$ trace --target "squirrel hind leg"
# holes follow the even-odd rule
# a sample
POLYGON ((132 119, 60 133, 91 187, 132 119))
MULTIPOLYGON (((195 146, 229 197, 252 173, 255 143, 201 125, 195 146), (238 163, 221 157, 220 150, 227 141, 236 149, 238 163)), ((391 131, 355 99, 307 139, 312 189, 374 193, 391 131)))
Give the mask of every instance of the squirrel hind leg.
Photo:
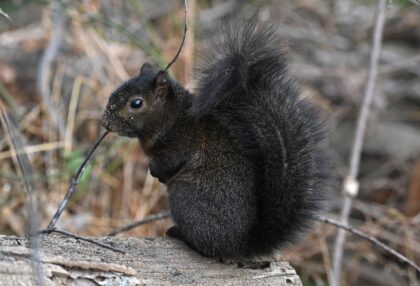
MULTIPOLYGON (((240 255, 233 257, 227 257, 221 256, 218 258, 221 263, 229 265, 235 265, 239 268, 252 269, 264 269, 269 268, 272 262, 278 262, 283 260, 279 252, 270 255, 250 256, 244 255, 240 255)), ((186 244, 190 248, 204 256, 208 257, 209 255, 198 249, 188 242, 188 239, 183 235, 181 231, 178 227, 174 225, 167 230, 166 233, 167 236, 181 241, 186 244)))
POLYGON ((171 226, 166 232, 166 236, 179 240, 184 243, 189 247, 194 250, 204 255, 206 255, 192 245, 188 240, 182 233, 180 229, 175 225, 173 226, 171 226))
POLYGON ((174 225, 175 226, 170 227, 166 232, 166 236, 176 239, 182 242, 188 246, 188 247, 206 257, 219 257, 222 259, 223 255, 219 255, 214 252, 215 251, 210 251, 209 249, 201 247, 196 247, 194 243, 191 243, 189 239, 183 234, 180 228, 174 225))

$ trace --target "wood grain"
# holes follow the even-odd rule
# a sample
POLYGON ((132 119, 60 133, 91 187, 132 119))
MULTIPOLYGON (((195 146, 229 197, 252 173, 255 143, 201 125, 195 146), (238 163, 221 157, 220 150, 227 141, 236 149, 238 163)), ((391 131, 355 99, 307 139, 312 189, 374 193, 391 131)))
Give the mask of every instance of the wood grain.
MULTIPOLYGON (((57 235, 40 236, 39 243, 45 285, 272 285, 289 286, 302 285, 300 280, 294 269, 286 262, 278 258, 274 261, 263 263, 259 262, 259 269, 251 269, 248 262, 233 261, 222 263, 218 260, 205 258, 189 249, 183 243, 167 238, 133 238, 99 237, 95 238, 103 243, 107 243, 126 251, 126 255, 118 253, 81 241, 57 235)), ((31 250, 28 246, 28 239, 19 237, 0 235, 0 285, 34 285, 30 256, 31 250)))

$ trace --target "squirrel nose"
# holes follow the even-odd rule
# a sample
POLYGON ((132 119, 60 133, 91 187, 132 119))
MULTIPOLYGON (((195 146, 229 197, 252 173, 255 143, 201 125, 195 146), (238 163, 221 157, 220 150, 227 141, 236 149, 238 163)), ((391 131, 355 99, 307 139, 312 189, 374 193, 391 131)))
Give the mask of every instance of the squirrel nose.
POLYGON ((105 115, 102 117, 101 124, 106 130, 111 131, 112 131, 111 128, 111 121, 108 116, 105 115))

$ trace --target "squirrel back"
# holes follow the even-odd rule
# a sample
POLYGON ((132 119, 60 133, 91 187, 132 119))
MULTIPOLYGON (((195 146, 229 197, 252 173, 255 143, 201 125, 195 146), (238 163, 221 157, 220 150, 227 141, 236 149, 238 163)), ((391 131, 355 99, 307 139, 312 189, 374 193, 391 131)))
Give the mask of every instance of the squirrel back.
POLYGON ((257 162, 258 168, 257 197, 258 201, 257 224, 252 228, 248 244, 249 254, 262 254, 270 252, 273 248, 282 246, 285 242, 293 242, 302 231, 309 227, 315 214, 321 210, 330 179, 328 157, 324 143, 325 127, 318 110, 309 100, 300 98, 300 94, 288 69, 287 57, 284 48, 284 42, 277 34, 274 26, 256 16, 242 23, 236 19, 225 22, 222 27, 222 33, 219 40, 208 46, 197 68, 197 88, 192 110, 197 117, 210 114, 219 119, 237 141, 247 155, 257 162))

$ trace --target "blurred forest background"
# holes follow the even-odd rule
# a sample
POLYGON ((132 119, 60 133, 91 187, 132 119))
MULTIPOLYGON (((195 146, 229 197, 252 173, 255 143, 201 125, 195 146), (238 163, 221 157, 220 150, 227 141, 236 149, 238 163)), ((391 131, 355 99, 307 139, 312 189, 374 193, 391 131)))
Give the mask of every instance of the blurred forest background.
MULTIPOLYGON (((153 0, 65 0, 54 2, 46 1, 0 0, 0 8, 11 17, 11 21, 0 15, 0 101, 23 141, 22 153, 28 154, 32 168, 29 173, 34 186, 41 227, 45 227, 66 192, 71 178, 83 160, 84 155, 103 131, 100 125, 101 114, 111 92, 124 81, 137 74, 142 63, 149 62, 162 67, 172 59, 181 41, 184 21, 183 1, 153 0)), ((189 0, 189 31, 186 44, 179 59, 171 71, 175 78, 193 89, 192 71, 196 50, 204 40, 211 40, 222 18, 233 13, 248 14, 258 10, 273 21, 288 42, 295 74, 302 87, 302 93, 311 98, 325 110, 331 125, 331 143, 339 181, 331 193, 328 209, 330 216, 337 217, 342 206, 341 181, 348 171, 349 155, 367 76, 376 1, 350 0, 297 0, 247 1, 189 0)), ((350 224, 380 239, 413 260, 420 261, 420 7, 416 0, 387 2, 387 13, 376 88, 363 149, 359 176, 360 192, 352 207, 350 224)), ((56 226, 83 235, 102 236, 114 228, 162 211, 168 208, 166 189, 148 173, 148 162, 137 141, 111 135, 100 146, 68 207, 56 226)), ((410 268, 366 241, 351 235, 346 239, 343 272, 343 285, 419 285, 419 276, 410 268)), ((7 129, 3 121, 0 127, 0 234, 24 235, 27 218, 27 203, 22 176, 7 129)), ((282 253, 299 272, 304 285, 328 285, 328 271, 331 267, 331 255, 337 228, 319 223, 299 244, 290 247, 282 253)), ((170 220, 161 220, 122 234, 128 236, 161 236, 171 224, 170 220)))

